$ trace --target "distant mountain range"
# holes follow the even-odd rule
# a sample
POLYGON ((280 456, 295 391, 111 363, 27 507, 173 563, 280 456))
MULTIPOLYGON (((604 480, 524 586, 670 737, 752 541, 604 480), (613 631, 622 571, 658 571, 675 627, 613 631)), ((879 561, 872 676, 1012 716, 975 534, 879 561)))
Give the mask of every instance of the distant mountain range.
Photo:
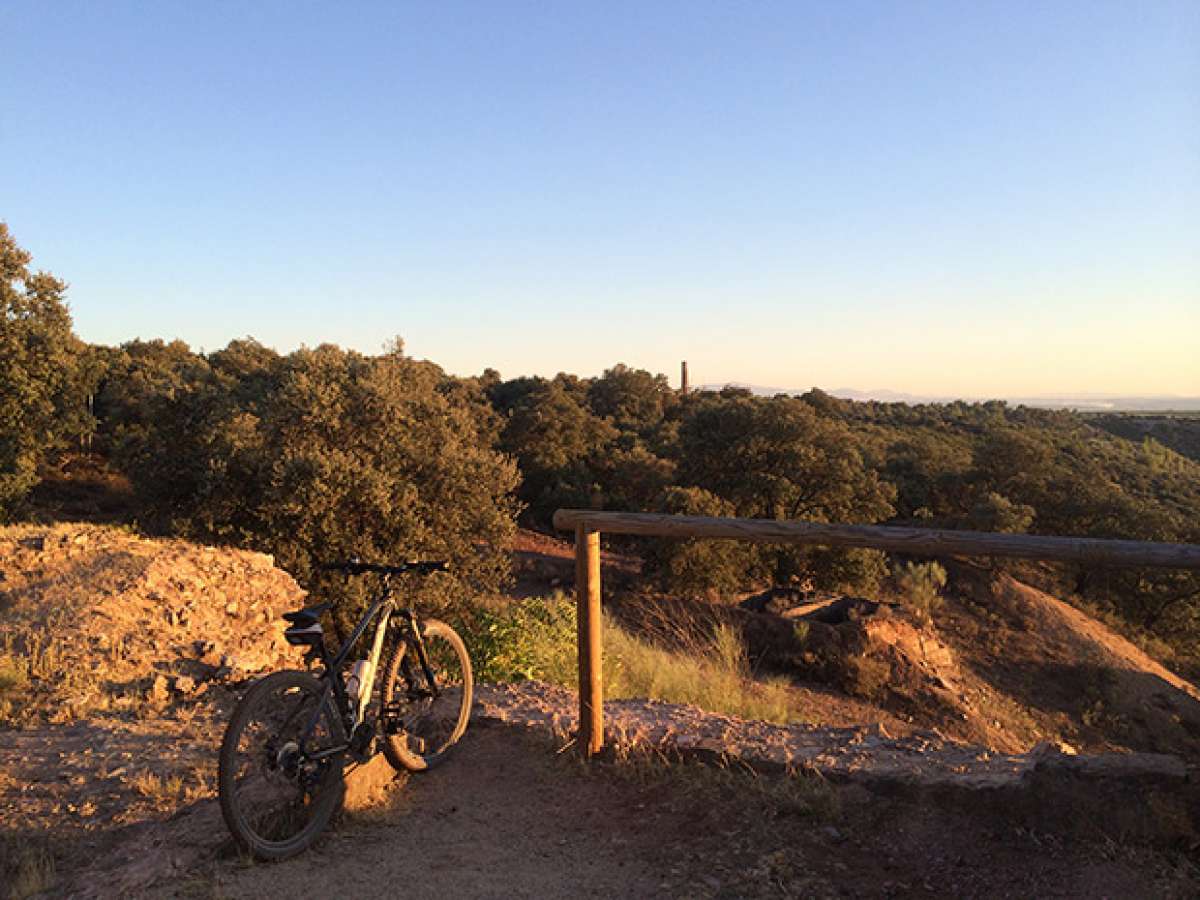
MULTIPOLYGON (((954 402, 960 400, 967 402, 983 402, 988 399, 1000 399, 1013 406, 1019 406, 1099 412, 1108 411, 1125 411, 1148 412, 1173 410, 1178 411, 1200 411, 1200 396, 1120 396, 1088 393, 1074 395, 1010 396, 995 398, 964 397, 949 395, 920 395, 881 389, 863 391, 849 388, 840 388, 825 391, 832 396, 855 401, 873 400, 878 402, 914 404, 954 402)), ((778 394, 801 395, 809 389, 781 388, 734 382, 722 384, 705 384, 700 389, 718 391, 725 387, 744 388, 759 396, 773 396, 778 394)))

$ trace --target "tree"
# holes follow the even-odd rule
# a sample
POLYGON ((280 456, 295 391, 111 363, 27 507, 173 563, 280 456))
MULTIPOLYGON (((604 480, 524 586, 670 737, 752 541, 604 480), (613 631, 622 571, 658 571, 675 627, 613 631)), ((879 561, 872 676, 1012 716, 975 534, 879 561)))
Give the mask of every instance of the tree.
POLYGON ((5 223, 0 222, 0 520, 11 515, 38 480, 38 469, 48 452, 89 431, 93 420, 86 413, 86 399, 80 393, 78 360, 83 346, 73 333, 71 319, 64 297, 67 284, 45 272, 31 272, 28 266, 32 255, 18 246, 5 223))
POLYGON ((999 493, 1016 496, 1039 490, 1047 474, 1053 470, 1054 450, 1046 440, 1027 431, 1007 426, 989 430, 975 452, 975 466, 979 477, 999 493))
POLYGON ((450 560, 454 571, 428 599, 461 598, 467 590, 497 590, 507 574, 506 547, 514 530, 516 466, 491 448, 490 436, 481 432, 478 412, 457 390, 443 391, 448 379, 438 367, 393 353, 371 358, 327 345, 277 358, 238 345, 214 355, 182 385, 161 381, 164 392, 150 402, 156 417, 124 432, 119 458, 145 503, 151 520, 175 532, 251 546, 274 553, 284 568, 310 584, 318 562, 358 555, 367 559, 437 558, 450 560))
POLYGON ((599 488, 593 495, 593 504, 603 509, 641 511, 651 509, 660 495, 673 481, 675 466, 672 461, 655 455, 636 436, 625 434, 610 444, 591 466, 599 488))
POLYGON ((972 508, 969 518, 969 523, 974 530, 1003 533, 1022 533, 1028 530, 1035 517, 1035 510, 1030 505, 1014 503, 1003 495, 993 492, 988 492, 979 498, 972 508))
POLYGON ((664 374, 653 375, 648 371, 630 368, 619 362, 590 385, 587 394, 588 405, 596 416, 610 419, 619 430, 638 433, 641 437, 648 437, 662 420, 666 409, 675 397, 664 374))
POLYGON ((106 374, 99 388, 96 404, 101 448, 105 452, 129 453, 121 446, 127 444, 135 450, 170 411, 168 407, 177 399, 212 376, 212 367, 206 358, 193 352, 184 341, 165 342, 157 339, 149 341, 133 340, 111 352, 106 374))
MULTIPOLYGON (((820 415, 804 400, 782 396, 766 400, 746 396, 720 395, 695 404, 680 428, 679 483, 698 487, 729 503, 737 516, 827 522, 873 522, 885 519, 893 513, 894 489, 864 464, 853 434, 842 422, 820 415)), ((789 546, 772 551, 775 582, 808 581, 819 587, 872 588, 886 571, 880 554, 870 551, 834 551, 789 546)))
POLYGON ((544 522, 557 506, 591 506, 593 494, 601 490, 596 476, 606 449, 617 437, 617 431, 611 424, 595 416, 575 400, 560 382, 540 379, 523 379, 526 390, 516 396, 501 437, 500 447, 517 458, 523 477, 522 498, 528 503, 532 514, 544 522))
POLYGON ((897 515, 904 519, 938 519, 948 523, 960 517, 965 506, 972 460, 970 445, 947 435, 942 435, 915 428, 905 428, 898 439, 888 445, 883 455, 882 475, 897 488, 897 515))
POLYGON ((714 399, 697 407, 681 426, 680 482, 702 487, 734 503, 739 515, 827 522, 867 522, 883 520, 893 512, 894 489, 865 467, 853 434, 842 423, 819 416, 807 403, 795 398, 779 397, 768 400, 737 397, 714 399))
MULTIPOLYGON (((654 576, 662 587, 686 595, 728 597, 745 590, 749 584, 764 576, 761 547, 740 541, 692 539, 647 540, 643 554, 645 571, 654 576)), ((657 511, 672 514, 730 517, 736 514, 733 504, 701 488, 672 486, 663 491, 656 503, 657 511)))

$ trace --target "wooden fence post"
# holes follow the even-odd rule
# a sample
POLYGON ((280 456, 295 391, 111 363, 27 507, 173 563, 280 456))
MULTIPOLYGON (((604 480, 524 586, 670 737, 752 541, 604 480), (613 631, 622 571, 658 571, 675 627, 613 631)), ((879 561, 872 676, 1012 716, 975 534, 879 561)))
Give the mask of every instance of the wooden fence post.
POLYGON ((586 758, 597 754, 603 746, 603 703, 601 589, 599 533, 582 525, 576 528, 575 541, 576 571, 577 632, 580 707, 578 741, 579 750, 586 758))

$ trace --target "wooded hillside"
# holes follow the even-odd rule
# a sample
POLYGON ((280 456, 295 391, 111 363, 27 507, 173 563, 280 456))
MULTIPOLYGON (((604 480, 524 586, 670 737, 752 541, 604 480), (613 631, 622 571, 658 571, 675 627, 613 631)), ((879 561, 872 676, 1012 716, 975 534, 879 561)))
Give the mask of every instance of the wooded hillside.
MULTIPOLYGON (((0 225, 0 516, 53 515, 53 492, 30 493, 67 456, 85 454, 129 480, 125 517, 152 531, 226 542, 271 552, 304 583, 315 561, 341 556, 450 558, 457 575, 431 588, 437 599, 499 587, 507 576, 506 545, 518 520, 544 528, 558 506, 854 523, 917 523, 934 527, 1182 542, 1200 542, 1200 464, 1141 432, 1127 437, 1113 423, 1068 412, 1009 407, 1002 402, 911 405, 839 400, 815 389, 801 396, 756 397, 742 389, 679 394, 663 376, 617 364, 595 379, 569 374, 505 379, 493 370, 463 379, 405 355, 400 341, 374 357, 328 345, 281 355, 249 338, 200 354, 179 341, 135 340, 117 347, 89 346, 72 334, 62 281, 30 269, 30 258, 0 225)), ((678 593, 724 595, 775 583, 870 592, 889 571, 879 552, 688 541, 644 544, 648 578, 678 593)), ((1192 574, 1147 570, 1105 570, 1065 565, 1026 573, 1108 615, 1186 671, 1200 659, 1200 581, 1192 574)))

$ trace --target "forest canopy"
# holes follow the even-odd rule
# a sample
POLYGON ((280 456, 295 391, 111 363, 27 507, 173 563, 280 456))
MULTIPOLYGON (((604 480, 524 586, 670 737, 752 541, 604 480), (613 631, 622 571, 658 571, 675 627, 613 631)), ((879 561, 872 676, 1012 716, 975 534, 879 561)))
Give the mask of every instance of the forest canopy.
MULTIPOLYGON (((458 575, 447 591, 496 590, 507 578, 507 546, 518 522, 547 529, 553 510, 562 506, 845 522, 923 524, 937 527, 1200 543, 1200 463, 1156 439, 1190 449, 1186 421, 1140 430, 1125 420, 989 403, 906 404, 844 401, 815 389, 801 396, 758 397, 743 389, 678 393, 664 376, 618 364, 593 379, 574 375, 503 377, 492 369, 465 379, 405 355, 400 342, 374 356, 326 345, 282 355, 248 338, 202 354, 179 341, 131 341, 119 347, 88 346, 73 333, 62 281, 29 268, 30 257, 0 224, 0 517, 31 515, 30 493, 54 458, 88 449, 133 484, 133 515, 144 528, 265 549, 303 580, 316 561, 338 556, 450 558, 458 575)), ((878 552, 748 546, 724 542, 683 541, 642 544, 647 579, 666 591, 731 595, 770 583, 871 591, 886 570, 878 552)), ((1200 578, 1153 570, 1099 570, 1068 566, 1057 569, 1066 591, 1200 658, 1200 578)))

